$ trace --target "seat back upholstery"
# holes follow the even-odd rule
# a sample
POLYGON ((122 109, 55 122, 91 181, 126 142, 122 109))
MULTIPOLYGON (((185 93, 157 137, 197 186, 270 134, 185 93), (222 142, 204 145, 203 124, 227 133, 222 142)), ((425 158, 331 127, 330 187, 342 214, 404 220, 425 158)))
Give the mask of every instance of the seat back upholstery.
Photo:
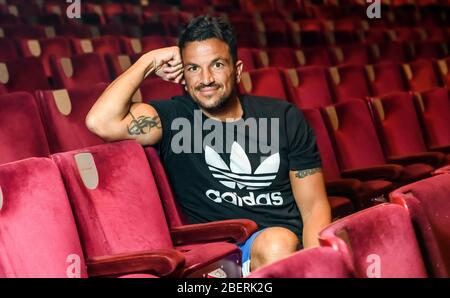
POLYGON ((394 191, 390 195, 390 201, 401 205, 407 209, 415 226, 417 227, 420 243, 426 252, 425 255, 429 269, 437 277, 450 277, 450 252, 448 248, 450 244, 450 174, 441 174, 402 187, 394 191))
POLYGON ((320 232, 320 240, 322 244, 337 248, 352 255, 357 277, 381 277, 385 278, 398 277, 428 277, 413 227, 407 211, 403 208, 394 204, 382 204, 359 212, 336 221, 320 232))
POLYGON ((385 163, 385 159, 383 153, 371 116, 370 111, 365 101, 356 99, 345 102, 336 104, 336 105, 323 108, 322 112, 329 134, 337 153, 338 160, 342 169, 349 169, 380 165, 385 163))
POLYGON ((421 93, 416 96, 416 105, 420 119, 425 129, 425 134, 426 142, 429 147, 450 145, 450 101, 447 88, 436 88, 421 93))
POLYGON ((100 83, 88 87, 72 89, 67 89, 43 91, 38 91, 36 95, 46 131, 51 153, 53 153, 73 150, 104 143, 103 140, 89 131, 85 124, 85 119, 89 111, 106 87, 106 84, 100 83))
POLYGON ((0 277, 87 277, 82 250, 71 208, 57 166, 48 158, 30 158, 0 166, 0 277))
POLYGON ((30 157, 45 157, 50 155, 45 132, 41 120, 38 108, 32 95, 24 92, 10 93, 0 96, 0 138, 1 142, 0 147, 0 164, 18 160, 30 157))
POLYGON ((55 154, 51 157, 60 168, 73 209, 87 258, 106 255, 149 250, 169 248, 173 247, 157 188, 153 176, 142 147, 136 141, 124 141, 114 143, 95 146, 79 150, 55 154))
POLYGON ((314 248, 301 250, 286 258, 258 269, 250 274, 248 278, 346 278, 353 277, 351 262, 348 261, 349 257, 345 258, 342 253, 337 251, 330 247, 316 247, 314 248))
POLYGON ((415 108, 414 103, 413 94, 405 92, 403 93, 394 93, 377 98, 371 98, 371 104, 373 109, 375 122, 378 129, 385 151, 387 157, 412 154, 416 153, 425 152, 426 148, 420 125, 415 108))

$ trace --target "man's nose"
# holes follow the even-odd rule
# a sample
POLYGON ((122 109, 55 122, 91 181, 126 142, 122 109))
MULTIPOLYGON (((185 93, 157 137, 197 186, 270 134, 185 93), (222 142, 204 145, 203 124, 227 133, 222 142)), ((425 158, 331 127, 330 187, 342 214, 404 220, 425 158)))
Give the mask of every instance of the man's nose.
POLYGON ((214 79, 209 69, 207 69, 202 71, 202 84, 204 85, 208 85, 214 82, 214 79))

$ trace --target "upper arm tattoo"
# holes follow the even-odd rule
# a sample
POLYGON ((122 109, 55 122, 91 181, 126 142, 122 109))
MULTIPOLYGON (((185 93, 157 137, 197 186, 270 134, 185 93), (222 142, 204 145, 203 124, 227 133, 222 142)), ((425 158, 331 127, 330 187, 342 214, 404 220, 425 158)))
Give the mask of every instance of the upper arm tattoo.
POLYGON ((151 129, 155 127, 161 129, 161 126, 159 116, 150 117, 146 116, 140 116, 136 119, 130 110, 130 115, 131 115, 133 119, 130 123, 127 128, 130 135, 137 135, 146 134, 150 133, 151 129))
POLYGON ((315 168, 303 170, 298 171, 295 173, 295 177, 300 178, 304 178, 308 176, 312 175, 319 172, 322 172, 322 170, 319 166, 318 168, 315 168))

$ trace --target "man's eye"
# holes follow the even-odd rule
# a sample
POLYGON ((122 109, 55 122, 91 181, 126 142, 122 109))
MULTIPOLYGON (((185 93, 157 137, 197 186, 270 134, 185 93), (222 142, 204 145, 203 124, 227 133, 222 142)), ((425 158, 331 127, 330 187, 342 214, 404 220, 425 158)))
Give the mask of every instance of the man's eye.
POLYGON ((219 68, 223 67, 223 63, 219 62, 216 62, 214 65, 215 68, 219 68))
POLYGON ((188 68, 188 71, 192 72, 197 70, 197 67, 196 66, 192 66, 188 68))

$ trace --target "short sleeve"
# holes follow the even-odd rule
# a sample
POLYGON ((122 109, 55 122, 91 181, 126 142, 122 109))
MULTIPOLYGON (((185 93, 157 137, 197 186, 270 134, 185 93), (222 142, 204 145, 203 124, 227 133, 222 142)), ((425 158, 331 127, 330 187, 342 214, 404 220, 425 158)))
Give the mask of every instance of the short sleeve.
POLYGON ((286 128, 289 148, 288 157, 289 166, 290 170, 303 170, 321 167, 321 158, 316 143, 316 139, 313 131, 307 122, 302 112, 298 108, 293 105, 290 105, 286 113, 286 128))
POLYGON ((179 106, 179 102, 175 100, 152 100, 147 102, 150 105, 155 109, 158 114, 161 124, 163 133, 162 134, 162 138, 156 147, 157 147, 163 157, 167 156, 169 150, 172 137, 172 132, 171 127, 173 120, 178 117, 179 106))

